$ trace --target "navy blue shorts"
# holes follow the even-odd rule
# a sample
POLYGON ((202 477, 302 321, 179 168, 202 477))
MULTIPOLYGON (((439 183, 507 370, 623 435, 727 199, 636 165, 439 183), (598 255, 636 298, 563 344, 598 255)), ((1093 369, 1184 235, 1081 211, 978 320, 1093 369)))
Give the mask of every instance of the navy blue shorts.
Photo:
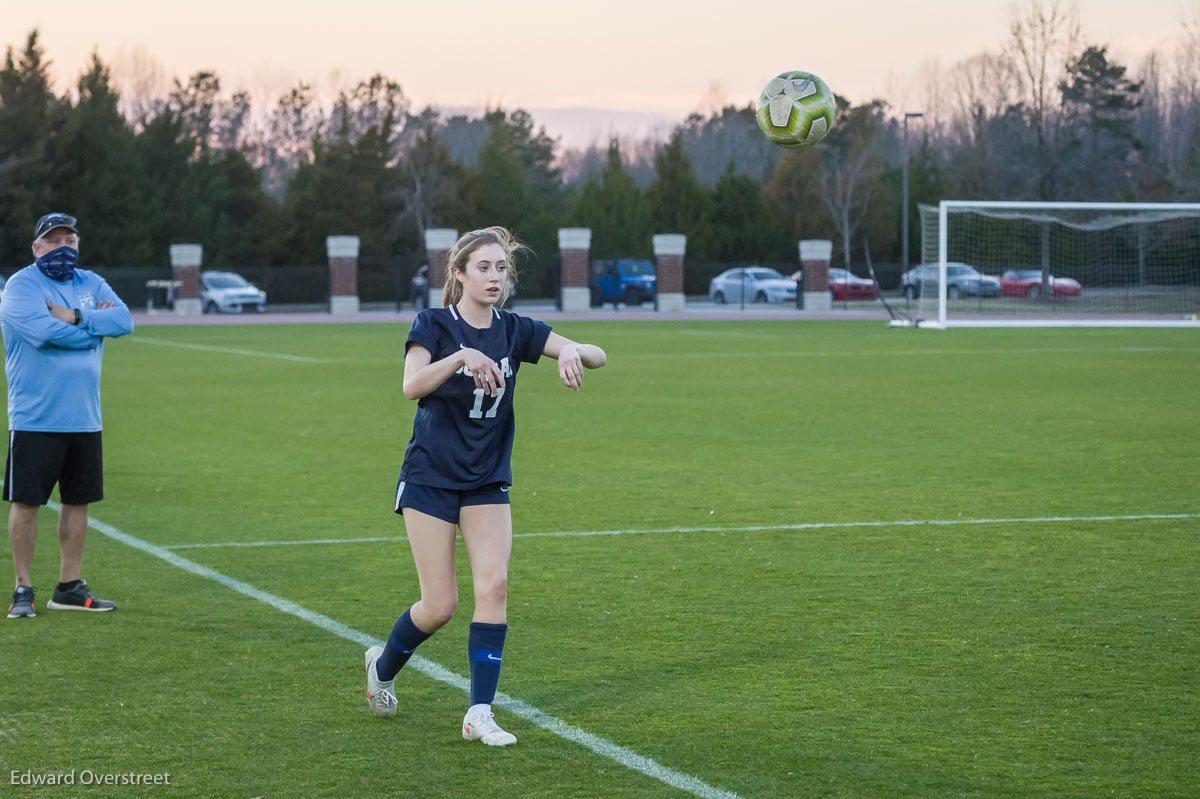
POLYGON ((463 490, 437 488, 400 481, 396 490, 395 513, 402 513, 403 508, 408 507, 456 525, 459 520, 459 512, 462 507, 477 505, 509 504, 508 485, 500 482, 488 484, 478 488, 463 490))

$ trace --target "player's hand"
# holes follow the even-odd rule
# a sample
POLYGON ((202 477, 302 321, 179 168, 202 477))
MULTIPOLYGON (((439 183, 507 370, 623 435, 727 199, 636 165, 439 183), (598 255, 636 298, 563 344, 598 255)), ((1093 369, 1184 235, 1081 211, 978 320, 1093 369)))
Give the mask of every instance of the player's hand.
POLYGON ((103 310, 108 309, 114 307, 115 303, 112 301, 99 301, 96 306, 96 310, 103 310))
POLYGON ((564 346, 559 354, 558 361, 559 377, 565 385, 575 391, 579 391, 582 387, 584 369, 577 345, 572 343, 564 346))
POLYGON ((478 350, 468 348, 461 351, 465 365, 473 375, 477 388, 481 389, 489 396, 498 396, 499 390, 505 387, 505 381, 502 373, 495 361, 488 357, 478 350))
POLYGON ((75 310, 57 305, 46 299, 46 304, 51 314, 57 319, 68 324, 74 324, 75 314, 75 310))

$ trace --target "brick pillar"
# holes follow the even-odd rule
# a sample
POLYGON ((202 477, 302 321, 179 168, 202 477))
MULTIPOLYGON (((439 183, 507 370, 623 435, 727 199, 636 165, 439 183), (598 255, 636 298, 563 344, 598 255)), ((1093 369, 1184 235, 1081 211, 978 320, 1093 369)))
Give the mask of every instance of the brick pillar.
POLYGON ((425 244, 429 267, 428 276, 428 308, 443 308, 443 294, 447 273, 449 252, 458 239, 458 233, 456 229, 437 228, 425 230, 425 244))
POLYGON ((828 273, 832 250, 832 240, 800 240, 799 245, 799 256, 801 261, 803 286, 800 295, 804 310, 820 311, 829 310, 833 307, 829 290, 828 273))
POLYGON ((652 242, 656 265, 656 276, 657 310, 661 312, 682 312, 684 308, 683 278, 684 256, 686 249, 686 236, 682 234, 659 234, 653 236, 652 242))
POLYGON ((591 232, 590 228, 559 228, 558 239, 561 257, 560 307, 564 311, 586 310, 590 308, 590 291, 588 287, 588 272, 591 232))
POLYGON ((360 242, 359 236, 327 236, 326 241, 330 273, 330 314, 357 314, 361 308, 357 289, 357 271, 360 242))
POLYGON ((202 260, 202 244, 172 244, 169 249, 173 280, 179 281, 179 291, 174 304, 175 313, 182 315, 196 315, 202 312, 200 293, 199 273, 202 260))

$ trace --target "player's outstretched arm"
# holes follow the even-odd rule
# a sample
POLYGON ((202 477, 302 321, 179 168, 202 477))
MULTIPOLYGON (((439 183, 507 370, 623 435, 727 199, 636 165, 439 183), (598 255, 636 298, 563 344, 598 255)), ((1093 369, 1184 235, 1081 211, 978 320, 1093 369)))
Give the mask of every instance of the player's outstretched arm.
POLYGON ((569 388, 578 391, 582 386, 584 368, 593 369, 601 368, 608 361, 605 352, 595 345, 577 343, 551 331, 542 353, 557 360, 560 379, 569 388))

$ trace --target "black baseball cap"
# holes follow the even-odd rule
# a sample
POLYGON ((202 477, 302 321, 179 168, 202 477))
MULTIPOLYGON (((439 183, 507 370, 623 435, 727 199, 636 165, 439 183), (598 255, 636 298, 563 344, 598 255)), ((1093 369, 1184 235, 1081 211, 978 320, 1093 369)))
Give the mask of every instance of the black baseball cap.
POLYGON ((76 218, 67 214, 61 213, 51 213, 40 218, 36 224, 34 241, 35 243, 39 240, 47 233, 56 228, 66 228, 78 234, 76 218))

